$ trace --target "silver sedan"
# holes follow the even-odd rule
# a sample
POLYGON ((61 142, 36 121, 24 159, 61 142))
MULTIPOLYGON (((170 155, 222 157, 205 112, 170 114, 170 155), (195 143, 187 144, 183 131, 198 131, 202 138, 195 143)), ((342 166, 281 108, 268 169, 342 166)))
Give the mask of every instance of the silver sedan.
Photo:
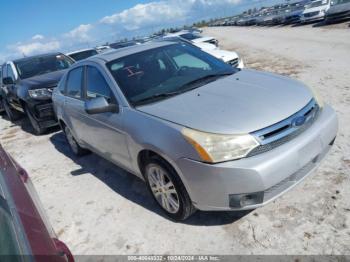
POLYGON ((92 151, 145 180, 157 203, 173 219, 184 220, 196 210, 241 210, 257 208, 275 199, 304 179, 322 160, 333 144, 337 133, 337 117, 332 108, 322 102, 315 92, 301 83, 282 76, 246 69, 236 69, 195 47, 182 43, 165 41, 147 43, 97 55, 77 63, 67 72, 53 94, 54 108, 61 126, 74 153, 81 155, 92 151))

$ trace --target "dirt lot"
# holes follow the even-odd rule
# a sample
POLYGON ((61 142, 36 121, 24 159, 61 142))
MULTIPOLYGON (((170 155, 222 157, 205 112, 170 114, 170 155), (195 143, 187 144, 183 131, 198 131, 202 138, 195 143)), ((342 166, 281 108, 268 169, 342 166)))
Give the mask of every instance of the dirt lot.
POLYGON ((218 37, 223 48, 238 51, 245 59, 247 67, 270 71, 289 75, 317 88, 328 103, 332 104, 338 113, 340 124, 340 131, 335 145, 327 158, 316 172, 297 187, 279 199, 265 207, 249 213, 220 213, 200 212, 184 223, 175 223, 165 218, 153 201, 140 180, 95 155, 90 155, 79 159, 72 156, 62 133, 56 129, 50 134, 38 137, 31 135, 26 120, 13 124, 3 118, 0 119, 0 137, 2 145, 29 171, 54 228, 60 238, 66 242, 75 254, 258 254, 350 254, 350 177, 350 74, 349 70, 350 52, 350 28, 316 28, 306 27, 284 28, 226 28, 209 28, 205 30, 206 34, 218 37))

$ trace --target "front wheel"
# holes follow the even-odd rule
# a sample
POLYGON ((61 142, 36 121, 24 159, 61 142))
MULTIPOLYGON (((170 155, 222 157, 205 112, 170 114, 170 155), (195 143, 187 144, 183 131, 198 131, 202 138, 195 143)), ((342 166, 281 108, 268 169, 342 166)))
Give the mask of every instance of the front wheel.
POLYGON ((154 198, 158 204, 167 214, 171 218, 175 220, 181 221, 186 219, 196 211, 189 196, 181 180, 178 176, 174 170, 167 162, 160 158, 155 157, 146 162, 145 171, 145 175, 146 181, 151 192, 154 198))
POLYGON ((7 116, 9 120, 13 122, 14 121, 18 120, 21 116, 21 113, 12 108, 11 107, 5 98, 3 98, 2 101, 3 106, 7 116))
POLYGON ((33 129, 35 135, 41 135, 47 131, 47 128, 45 128, 41 127, 39 123, 34 117, 32 113, 28 107, 26 105, 25 107, 25 111, 27 115, 33 129))

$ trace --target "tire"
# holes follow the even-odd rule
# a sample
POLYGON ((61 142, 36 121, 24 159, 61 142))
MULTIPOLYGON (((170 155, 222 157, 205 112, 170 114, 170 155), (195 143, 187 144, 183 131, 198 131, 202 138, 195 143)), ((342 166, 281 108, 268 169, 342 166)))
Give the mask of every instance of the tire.
POLYGON ((5 98, 3 98, 2 101, 3 106, 6 114, 9 120, 12 121, 12 122, 17 120, 22 116, 21 113, 16 110, 11 108, 11 106, 10 106, 5 98))
POLYGON ((33 133, 36 135, 41 135, 47 131, 47 128, 41 128, 39 122, 35 119, 30 110, 26 105, 25 108, 24 107, 27 116, 30 122, 33 129, 33 133))
POLYGON ((67 126, 64 126, 64 130, 63 128, 66 138, 66 139, 69 145, 72 152, 77 156, 82 156, 88 154, 90 151, 81 147, 76 140, 70 130, 67 126))
POLYGON ((146 161, 144 168, 144 174, 146 182, 151 193, 153 197, 157 203, 167 215, 172 219, 177 221, 181 221, 185 220, 189 217, 196 211, 195 207, 194 207, 185 187, 181 180, 173 168, 166 161, 159 157, 153 157, 146 161))

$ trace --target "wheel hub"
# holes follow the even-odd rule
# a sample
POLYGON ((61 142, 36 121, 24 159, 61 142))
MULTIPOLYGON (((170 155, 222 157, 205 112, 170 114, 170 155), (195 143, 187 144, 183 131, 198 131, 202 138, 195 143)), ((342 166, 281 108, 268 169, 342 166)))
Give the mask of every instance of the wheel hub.
POLYGON ((176 190, 174 185, 165 170, 159 166, 153 164, 148 170, 148 178, 151 189, 154 196, 160 205, 167 211, 171 213, 176 213, 179 209, 179 198, 176 190))

